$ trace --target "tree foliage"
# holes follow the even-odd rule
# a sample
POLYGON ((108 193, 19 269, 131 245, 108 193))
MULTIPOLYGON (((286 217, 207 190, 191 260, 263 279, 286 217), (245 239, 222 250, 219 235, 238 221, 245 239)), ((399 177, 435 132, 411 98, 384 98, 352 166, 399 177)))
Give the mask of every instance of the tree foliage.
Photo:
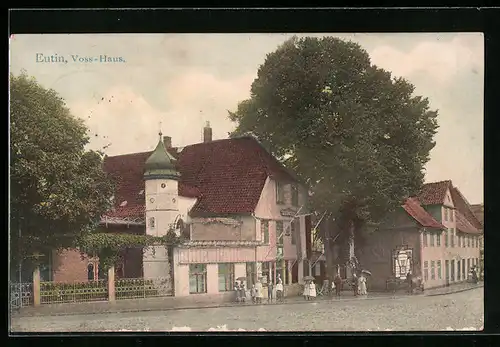
POLYGON ((102 169, 102 153, 85 149, 89 141, 86 127, 83 121, 72 116, 63 99, 54 90, 44 88, 34 79, 23 73, 18 76, 10 75, 10 219, 11 259, 25 258, 35 252, 71 246, 77 237, 95 230, 103 213, 109 209, 113 186, 112 182, 102 169))
POLYGON ((402 78, 392 78, 391 73, 372 65, 368 53, 357 44, 331 37, 317 38, 299 38, 294 37, 268 55, 258 71, 258 77, 252 82, 250 99, 240 102, 236 111, 229 114, 229 118, 238 124, 231 136, 251 134, 257 137, 270 151, 309 185, 313 193, 311 201, 314 210, 331 212, 334 227, 328 229, 327 234, 339 230, 360 230, 368 222, 378 222, 399 206, 405 198, 417 193, 423 183, 425 165, 429 159, 429 152, 434 146, 433 137, 437 129, 437 111, 430 110, 428 99, 413 95, 414 86, 402 78))

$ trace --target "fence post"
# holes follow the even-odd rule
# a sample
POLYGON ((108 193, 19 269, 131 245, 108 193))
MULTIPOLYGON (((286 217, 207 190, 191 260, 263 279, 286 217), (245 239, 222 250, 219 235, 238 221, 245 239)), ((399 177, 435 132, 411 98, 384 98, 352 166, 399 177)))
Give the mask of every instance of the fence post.
POLYGON ((113 264, 108 270, 107 282, 108 288, 108 299, 110 302, 114 302, 115 300, 115 269, 113 264))
POLYGON ((38 265, 36 265, 33 271, 33 304, 35 307, 40 306, 40 270, 38 265))

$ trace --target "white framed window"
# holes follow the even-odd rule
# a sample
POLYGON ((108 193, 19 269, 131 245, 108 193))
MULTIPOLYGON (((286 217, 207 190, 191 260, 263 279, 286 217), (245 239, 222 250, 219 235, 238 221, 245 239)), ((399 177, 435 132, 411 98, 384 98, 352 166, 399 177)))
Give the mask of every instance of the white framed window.
POLYGON ((206 264, 189 264, 189 293, 192 294, 206 293, 207 289, 206 285, 207 277, 206 264))
POLYGON ((428 281, 429 276, 428 261, 424 261, 424 270, 423 268, 424 276, 424 281, 428 281))
POLYGON ((431 261, 431 280, 435 280, 435 261, 431 261))
POLYGON ((438 260, 437 263, 437 276, 440 281, 442 278, 442 269, 441 260, 438 260))
POLYGON ((269 221, 267 220, 261 220, 261 239, 264 244, 269 244, 269 221))
POLYGON ((232 291, 235 281, 235 274, 234 267, 235 269, 234 263, 222 263, 218 265, 218 288, 220 292, 232 291))

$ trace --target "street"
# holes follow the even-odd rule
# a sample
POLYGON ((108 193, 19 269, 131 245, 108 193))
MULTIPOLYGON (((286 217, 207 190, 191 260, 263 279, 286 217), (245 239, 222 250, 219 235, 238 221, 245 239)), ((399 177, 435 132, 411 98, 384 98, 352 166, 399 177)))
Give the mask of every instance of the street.
POLYGON ((484 324, 483 287, 468 291, 440 296, 419 296, 395 298, 360 299, 349 301, 326 301, 296 304, 276 304, 255 306, 194 309, 142 312, 91 314, 64 316, 12 317, 11 332, 65 332, 142 331, 222 331, 226 330, 265 331, 381 331, 390 330, 399 331, 418 330, 422 331, 469 330, 480 329, 484 324))

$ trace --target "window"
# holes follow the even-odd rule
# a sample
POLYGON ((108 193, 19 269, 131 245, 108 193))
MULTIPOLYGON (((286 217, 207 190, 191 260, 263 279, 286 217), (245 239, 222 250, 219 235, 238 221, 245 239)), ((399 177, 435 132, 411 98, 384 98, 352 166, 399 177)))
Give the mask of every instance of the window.
POLYGON ((435 236, 437 236, 433 233, 430 233, 430 246, 433 247, 435 246, 435 236))
POLYGON ((431 261, 431 280, 435 280, 435 261, 431 261))
POLYGON ((464 259, 462 259, 462 279, 465 280, 466 280, 466 260, 464 259))
POLYGON ((276 244, 279 245, 283 245, 283 221, 276 221, 276 244))
POLYGON ((441 245, 441 241, 442 233, 438 233, 437 235, 436 233, 436 246, 440 247, 441 245))
POLYGON ((467 237, 467 247, 471 247, 471 237, 469 234, 467 237))
POLYGON ((450 275, 449 271, 450 264, 449 260, 445 260, 445 266, 446 278, 444 279, 448 280, 450 279, 450 275))
POLYGON ((448 209, 445 207, 443 207, 444 211, 444 220, 447 221, 448 221, 448 209))
POLYGON ((455 247, 455 229, 450 229, 451 233, 451 247, 455 247))
POLYGON ((206 264, 189 264, 189 290, 190 294, 206 293, 206 281, 207 277, 206 272, 206 264))
POLYGON ((457 262, 457 281, 460 281, 461 279, 461 264, 459 259, 457 262))
POLYGON ((298 220, 294 219, 291 223, 290 227, 291 229, 291 243, 292 245, 296 245, 296 241, 298 234, 299 236, 300 225, 298 220))
POLYGON ((265 220, 261 220, 261 229, 262 239, 263 243, 268 244, 269 244, 269 221, 265 220))
POLYGON ((445 231, 445 247, 448 247, 449 245, 449 235, 450 231, 451 230, 447 229, 445 231))
POLYGON ((455 260, 451 260, 451 277, 450 275, 451 281, 455 281, 455 260))
POLYGON ((466 246, 466 235, 462 235, 462 247, 465 248, 466 246))
POLYGON ((424 281, 428 281, 429 274, 428 273, 428 261, 424 261, 424 281))
POLYGON ((453 223, 454 217, 454 209, 450 209, 449 214, 450 214, 449 218, 450 216, 450 221, 452 221, 453 223))
POLYGON ((427 235, 428 235, 426 231, 424 231, 423 234, 423 247, 427 247, 428 246, 428 242, 427 235))
POLYGON ((87 275, 88 281, 94 281, 95 278, 94 273, 94 265, 93 263, 89 263, 87 267, 87 275))
POLYGON ((471 259, 469 259, 471 258, 467 259, 467 270, 470 271, 471 267, 471 259))
POLYGON ((149 227, 150 229, 154 229, 155 227, 155 219, 154 217, 150 217, 149 220, 149 227))
POLYGON ((458 235, 458 247, 461 247, 461 235, 458 235))
POLYGON ((442 275, 441 260, 438 260, 437 263, 437 275, 439 280, 443 279, 442 278, 442 275))
POLYGON ((295 185, 291 185, 291 189, 292 201, 291 200, 292 206, 298 206, 299 204, 299 194, 298 187, 295 185))
POLYGON ((232 291, 235 280, 234 273, 234 264, 232 263, 221 263, 223 264, 218 264, 218 280, 219 292, 232 291))
POLYGON ((285 203, 284 184, 280 182, 277 181, 276 184, 276 203, 279 204, 283 204, 285 203))

